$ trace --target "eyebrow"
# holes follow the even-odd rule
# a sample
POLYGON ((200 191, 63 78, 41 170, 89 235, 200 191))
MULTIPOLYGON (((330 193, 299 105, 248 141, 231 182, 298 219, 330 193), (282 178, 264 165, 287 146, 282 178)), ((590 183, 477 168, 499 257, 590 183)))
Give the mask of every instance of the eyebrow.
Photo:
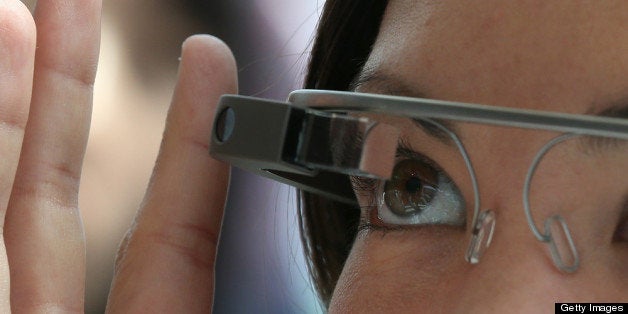
MULTIPOLYGON (((350 84, 350 90, 355 91, 363 87, 367 87, 370 92, 381 94, 418 98, 433 99, 425 89, 420 86, 411 86, 396 76, 387 73, 375 67, 365 67, 350 84)), ((603 105, 596 104, 591 107, 584 115, 624 119, 628 119, 628 97, 619 98, 619 99, 607 102, 603 105), (594 107, 602 107, 605 109, 595 111, 594 107)), ((615 138, 594 136, 586 136, 578 138, 584 151, 593 151, 597 152, 609 150, 614 150, 628 145, 628 141, 615 138)), ((448 145, 453 145, 451 138, 442 130, 426 120, 418 119, 412 119, 417 126, 423 130, 429 135, 448 145)), ((435 120, 454 133, 458 134, 455 121, 435 120)))
POLYGON ((348 89, 355 91, 364 86, 368 86, 370 90, 373 89, 379 93, 386 94, 419 98, 428 98, 424 92, 423 93, 419 87, 410 87, 409 85, 395 77, 375 68, 365 67, 362 70, 350 84, 348 89))
MULTIPOLYGON (((402 96, 416 98, 430 98, 418 88, 413 88, 393 76, 384 73, 373 68, 364 68, 349 85, 349 90, 356 91, 361 87, 368 86, 370 92, 388 95, 402 96)), ((434 124, 434 122, 438 123, 452 132, 458 134, 455 121, 448 121, 440 119, 423 119, 411 118, 414 124, 430 136, 449 146, 454 146, 454 142, 446 132, 434 124)))

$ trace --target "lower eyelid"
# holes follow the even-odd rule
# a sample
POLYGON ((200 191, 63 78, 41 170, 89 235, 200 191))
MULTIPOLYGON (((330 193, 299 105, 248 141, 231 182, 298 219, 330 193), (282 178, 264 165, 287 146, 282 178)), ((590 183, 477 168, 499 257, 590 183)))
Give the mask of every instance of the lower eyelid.
POLYGON ((404 228, 400 226, 394 225, 385 225, 387 224, 382 225, 374 223, 373 223, 369 221, 360 223, 358 230, 359 231, 368 231, 366 230, 379 231, 384 233, 384 234, 391 231, 396 231, 410 229, 408 228, 404 228))

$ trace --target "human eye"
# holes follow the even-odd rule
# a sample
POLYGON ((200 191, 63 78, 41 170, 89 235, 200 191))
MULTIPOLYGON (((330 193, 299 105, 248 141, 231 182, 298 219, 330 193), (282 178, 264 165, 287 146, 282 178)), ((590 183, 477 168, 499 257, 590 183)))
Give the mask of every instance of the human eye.
POLYGON ((358 189, 369 189, 370 199, 370 204, 363 209, 363 225, 378 227, 393 227, 431 225, 447 225, 461 227, 465 226, 466 216, 465 203, 460 191, 456 185, 445 172, 432 160, 418 153, 402 147, 399 155, 403 155, 394 167, 392 175, 389 181, 376 180, 366 181, 359 179, 354 179, 354 186, 358 189))

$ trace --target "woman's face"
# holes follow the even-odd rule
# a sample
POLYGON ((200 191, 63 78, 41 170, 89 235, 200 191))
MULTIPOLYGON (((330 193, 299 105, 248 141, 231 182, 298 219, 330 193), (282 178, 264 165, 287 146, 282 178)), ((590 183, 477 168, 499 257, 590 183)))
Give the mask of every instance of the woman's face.
MULTIPOLYGON (((407 226, 381 226, 370 210, 363 210, 363 223, 332 298, 330 311, 401 311, 438 309, 443 312, 524 312, 551 312, 555 302, 628 302, 628 205, 628 149, 625 144, 597 149, 582 148, 583 142, 565 144, 565 148, 551 156, 535 179, 533 211, 541 228, 545 217, 558 212, 565 218, 573 232, 581 262, 576 273, 567 274, 558 270, 549 256, 548 246, 536 240, 528 227, 522 204, 522 190, 527 169, 538 150, 556 134, 545 132, 461 123, 455 125, 455 131, 464 143, 477 174, 482 209, 492 209, 496 216, 496 227, 492 245, 476 266, 466 263, 463 257, 468 244, 473 195, 467 172, 448 151, 447 145, 434 144, 428 152, 420 151, 449 177, 464 200, 466 221, 446 225, 418 224, 407 226)), ((628 1, 473 1, 442 1, 392 0, 389 4, 377 39, 357 87, 360 92, 385 93, 490 105, 582 114, 612 113, 625 119, 628 108, 628 1)), ((410 124, 399 122, 406 143, 413 151, 424 143, 415 138, 422 132, 410 124)), ((375 196, 358 192, 360 205, 367 209, 375 196)))

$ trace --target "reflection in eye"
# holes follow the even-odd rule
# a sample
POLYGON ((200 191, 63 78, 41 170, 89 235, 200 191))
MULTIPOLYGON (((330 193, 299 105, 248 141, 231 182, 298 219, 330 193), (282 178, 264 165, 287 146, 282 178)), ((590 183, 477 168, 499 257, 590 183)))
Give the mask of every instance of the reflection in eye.
POLYGON ((465 203, 458 188, 448 176, 430 160, 422 156, 414 156, 414 158, 400 161, 395 166, 390 180, 380 186, 376 194, 377 216, 381 224, 392 225, 441 225, 464 226, 466 220, 465 203))
POLYGON ((386 182, 384 186, 384 200, 390 211, 396 216, 407 217, 419 213, 430 204, 438 190, 438 173, 432 168, 415 160, 409 159, 400 162, 395 166, 391 180, 386 182))

